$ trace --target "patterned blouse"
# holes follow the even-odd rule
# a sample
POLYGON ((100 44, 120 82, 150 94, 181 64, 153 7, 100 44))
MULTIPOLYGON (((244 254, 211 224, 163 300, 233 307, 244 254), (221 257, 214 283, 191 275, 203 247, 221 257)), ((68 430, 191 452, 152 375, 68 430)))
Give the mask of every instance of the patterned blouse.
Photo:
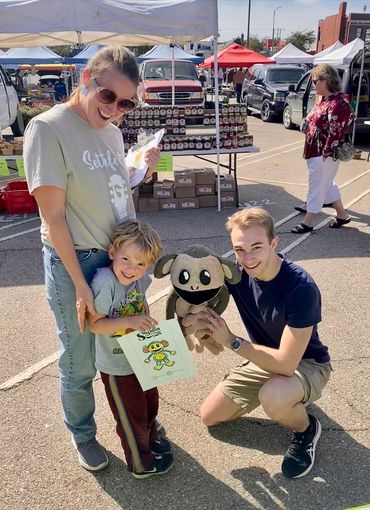
POLYGON ((344 141, 347 126, 354 120, 354 113, 349 103, 342 92, 323 99, 312 108, 306 118, 307 126, 305 133, 305 141, 303 157, 305 159, 321 156, 325 158, 333 156, 333 150, 340 142, 344 141))

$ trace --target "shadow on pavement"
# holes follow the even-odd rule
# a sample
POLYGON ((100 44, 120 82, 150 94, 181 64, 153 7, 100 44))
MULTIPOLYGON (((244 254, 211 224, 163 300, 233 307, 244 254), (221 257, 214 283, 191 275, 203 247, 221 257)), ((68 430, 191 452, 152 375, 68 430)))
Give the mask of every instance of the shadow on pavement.
POLYGON ((240 509, 253 510, 254 506, 249 506, 245 499, 227 485, 210 474, 193 458, 182 449, 173 444, 175 457, 175 461, 169 475, 160 476, 142 480, 136 480, 128 473, 125 463, 109 451, 110 463, 108 468, 94 475, 101 487, 120 507, 126 510, 134 510, 151 508, 157 510, 191 510, 240 509))
MULTIPOLYGON (((272 476, 267 470, 258 466, 250 466, 232 471, 232 475, 242 483, 246 492, 250 494, 259 504, 258 508, 269 510, 285 509, 290 510, 337 510, 368 503, 370 499, 369 475, 370 471, 370 451, 345 431, 339 424, 335 422, 316 405, 311 405, 310 409, 321 422, 323 429, 323 433, 318 444, 316 462, 311 472, 302 479, 290 480, 279 473, 272 476)), ((290 432, 267 419, 244 418, 209 429, 210 434, 215 438, 226 443, 260 451, 272 455, 278 455, 282 458, 289 444, 290 432)))

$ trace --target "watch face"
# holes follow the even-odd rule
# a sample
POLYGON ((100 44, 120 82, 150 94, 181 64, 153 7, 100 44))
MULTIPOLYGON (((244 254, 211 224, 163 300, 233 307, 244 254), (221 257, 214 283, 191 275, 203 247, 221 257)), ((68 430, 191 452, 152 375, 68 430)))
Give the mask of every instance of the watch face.
POLYGON ((232 350, 237 351, 241 347, 241 343, 240 339, 236 338, 231 342, 231 346, 232 350))

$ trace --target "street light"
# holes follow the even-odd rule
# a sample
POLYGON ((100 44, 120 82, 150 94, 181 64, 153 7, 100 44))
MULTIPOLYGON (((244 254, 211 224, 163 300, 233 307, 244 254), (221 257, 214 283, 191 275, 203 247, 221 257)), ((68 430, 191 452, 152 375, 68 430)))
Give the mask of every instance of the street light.
POLYGON ((278 6, 273 12, 273 17, 272 34, 272 46, 271 44, 272 51, 272 55, 274 51, 274 44, 275 26, 275 14, 278 9, 282 7, 280 6, 278 6))

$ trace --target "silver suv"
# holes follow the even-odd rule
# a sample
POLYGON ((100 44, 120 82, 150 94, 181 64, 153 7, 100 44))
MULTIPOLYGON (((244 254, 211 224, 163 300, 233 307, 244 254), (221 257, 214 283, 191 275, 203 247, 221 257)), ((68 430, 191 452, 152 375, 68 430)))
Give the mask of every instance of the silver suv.
POLYGON ((22 136, 24 132, 24 126, 22 114, 19 108, 18 96, 16 91, 9 76, 4 69, 0 65, 0 130, 4 129, 10 126, 14 135, 17 136, 22 136))
MULTIPOLYGON (((283 114, 283 124, 286 129, 293 129, 301 124, 303 119, 311 109, 315 102, 316 97, 316 93, 312 83, 311 72, 307 72, 296 85, 289 85, 289 93, 285 100, 285 104, 283 114)), ((356 133, 369 132, 370 128, 364 121, 370 121, 370 102, 369 98, 370 90, 370 50, 366 50, 360 90, 359 104, 356 121, 356 133)), ((351 103, 354 109, 356 103, 359 77, 361 65, 361 53, 355 57, 350 65, 345 68, 339 68, 338 71, 342 81, 341 89, 351 103)))

